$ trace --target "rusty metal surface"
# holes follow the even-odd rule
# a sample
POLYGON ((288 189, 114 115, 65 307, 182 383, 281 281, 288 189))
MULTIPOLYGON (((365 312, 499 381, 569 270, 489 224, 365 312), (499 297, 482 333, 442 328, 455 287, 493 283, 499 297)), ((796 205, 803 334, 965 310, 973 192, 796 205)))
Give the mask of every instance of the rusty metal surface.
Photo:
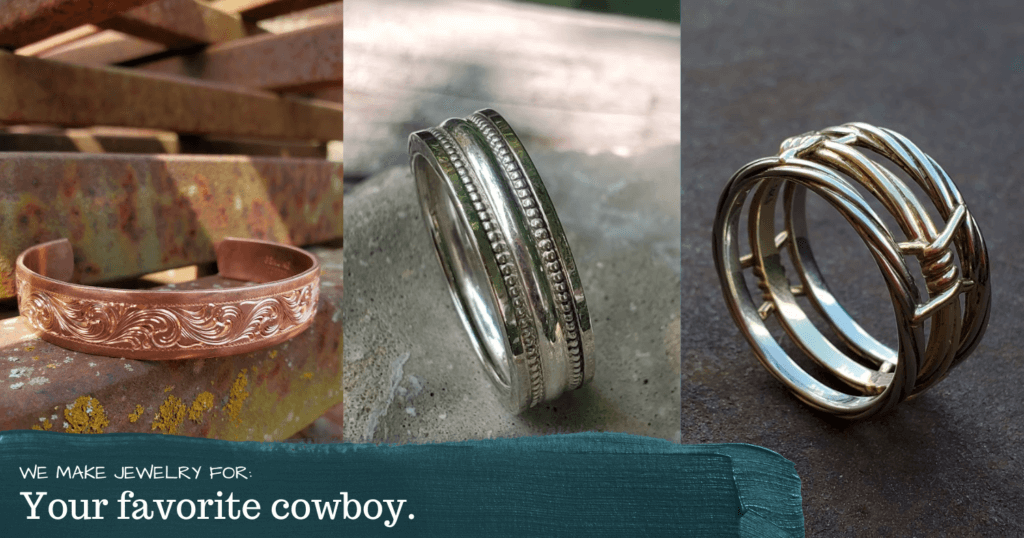
MULTIPOLYGON (((1024 235, 1019 213, 1024 204, 1020 126, 1024 123, 1021 90, 1024 85, 1022 6, 1017 1, 863 3, 777 0, 725 3, 710 0, 683 4, 683 103, 682 264, 686 277, 682 305, 682 427, 684 443, 744 442, 762 445, 793 461, 801 478, 808 537, 1024 536, 1024 397, 1024 316, 1024 235), (861 121, 890 128, 906 136, 936 160, 956 183, 984 235, 990 257, 994 294, 989 326, 978 348, 939 385, 878 418, 853 424, 818 414, 803 404, 759 364, 724 303, 711 251, 711 227, 720 193, 731 174, 750 160, 776 153, 783 138, 847 121, 861 121)), ((897 331, 890 299, 877 266, 855 230, 822 199, 809 197, 808 216, 817 263, 840 302, 870 334, 895 344, 897 331)))
POLYGON ((316 99, 339 103, 343 103, 344 93, 344 88, 327 88, 325 89, 318 90, 313 94, 316 99))
POLYGON ((93 34, 49 48, 36 54, 25 54, 32 56, 83 65, 107 65, 120 63, 155 54, 165 51, 166 47, 160 44, 112 30, 100 30, 93 34))
POLYGON ((109 125, 162 129, 193 134, 210 134, 308 140, 342 140, 342 106, 328 102, 280 96, 266 91, 250 90, 202 81, 138 72, 121 68, 79 66, 48 60, 0 52, 0 118, 1 123, 46 123, 66 126, 109 125))
POLYGON ((88 129, 68 129, 57 132, 19 133, 0 132, 0 151, 74 152, 93 153, 178 153, 180 149, 177 136, 173 133, 107 134, 97 134, 88 129))
MULTIPOLYGON (((295 434, 342 400, 342 329, 340 319, 342 292, 341 249, 313 248, 323 265, 319 310, 312 327, 292 340, 255 352, 216 359, 148 362, 96 356, 65 350, 39 339, 19 316, 0 322, 0 430, 34 428, 78 433, 119 432, 154 432, 235 440, 279 441, 295 434)), ((241 283, 215 276, 176 286, 182 288, 232 287, 241 283)))
POLYGON ((91 283, 215 260, 213 242, 229 235, 295 244, 308 244, 342 237, 342 164, 310 159, 253 158, 241 156, 119 155, 52 153, 9 153, 0 155, 0 250, 0 299, 14 296, 14 260, 25 247, 66 236, 74 245, 83 283, 91 283))
POLYGON ((327 145, 319 142, 246 140, 238 139, 222 139, 210 137, 189 136, 181 135, 179 139, 181 153, 208 154, 239 154, 256 156, 283 157, 314 158, 323 159, 328 157, 327 145))
POLYGON ((100 27, 117 31, 175 48, 198 44, 218 43, 246 36, 246 31, 240 16, 222 11, 197 0, 157 0, 151 3, 125 12, 96 24, 100 27))
POLYGON ((25 46, 15 49, 17 54, 29 56, 37 56, 48 51, 94 34, 102 30, 91 23, 85 25, 79 26, 25 46))
POLYGON ((326 0, 216 0, 210 3, 215 8, 227 12, 240 14, 245 21, 256 22, 266 19, 283 15, 290 13, 315 7, 333 2, 340 5, 342 1, 326 0))
POLYGON ((343 19, 344 5, 341 1, 314 6, 308 9, 286 13, 260 21, 257 25, 266 31, 273 33, 283 33, 318 25, 339 22, 343 19))
POLYGON ((126 10, 146 4, 154 0, 21 0, 5 2, 0 10, 0 47, 14 49, 35 42, 81 25, 101 21, 126 10))
POLYGON ((227 139, 185 135, 164 131, 104 128, 58 129, 48 132, 0 132, 0 151, 65 152, 100 153, 174 153, 197 154, 228 154, 256 156, 314 158, 323 159, 327 157, 326 145, 318 142, 227 139))
POLYGON ((343 40, 342 21, 331 22, 280 34, 268 34, 241 39, 210 47, 200 54, 174 57, 141 66, 141 70, 191 77, 217 82, 278 91, 306 92, 322 88, 341 85, 343 73, 343 40))
MULTIPOLYGON (((147 57, 167 50, 166 46, 153 41, 111 30, 102 30, 90 24, 19 49, 18 54, 54 59, 84 65, 111 65, 147 57)), ((262 0, 250 1, 215 3, 212 8, 231 15, 241 8, 242 22, 245 32, 250 35, 266 33, 264 29, 256 26, 255 21, 286 14, 291 11, 320 5, 325 2, 304 0, 298 1, 266 2, 262 0), (244 10, 248 6, 255 6, 254 17, 250 18, 244 10)), ((289 24, 289 30, 301 29, 312 24, 331 23, 336 17, 340 22, 340 9, 337 14, 327 18, 321 17, 289 24)), ((145 29, 130 30, 144 36, 145 29)), ((233 29, 238 21, 234 21, 230 24, 233 29)), ((212 36, 206 39, 219 40, 212 36)), ((192 42, 207 42, 201 39, 192 42)), ((171 35, 172 42, 176 39, 171 35)))

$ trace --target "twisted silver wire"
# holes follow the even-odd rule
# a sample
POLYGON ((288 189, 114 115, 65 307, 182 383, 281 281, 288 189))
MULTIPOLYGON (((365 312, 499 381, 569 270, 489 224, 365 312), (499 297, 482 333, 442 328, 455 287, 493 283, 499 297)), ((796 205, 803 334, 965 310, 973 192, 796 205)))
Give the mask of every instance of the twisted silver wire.
POLYGON ((886 410, 938 383, 978 345, 987 324, 991 295, 987 252, 981 233, 955 185, 937 163, 904 137, 893 131, 861 123, 851 123, 786 139, 777 156, 750 162, 731 177, 720 198, 714 226, 713 250, 725 300, 734 319, 764 366, 799 398, 816 409, 854 420, 886 410), (870 335, 839 304, 819 270, 808 239, 805 204, 808 189, 823 198, 846 218, 867 246, 884 277, 897 319, 898 349, 893 350, 870 335), (772 315, 799 349, 850 390, 836 390, 808 374, 781 348, 764 323, 772 315), (904 171, 927 195, 943 222, 936 223, 906 182, 859 149, 869 149, 904 171), (859 184, 892 215, 906 240, 899 242, 853 184, 859 184), (795 298, 803 294, 847 350, 840 349, 812 323, 795 298), (747 198, 750 254, 740 256, 739 220, 747 198), (781 250, 787 251, 800 283, 791 282, 781 262, 781 250), (785 230, 775 232, 775 214, 780 197, 783 205, 785 230), (758 303, 748 290, 744 273, 749 268, 759 291, 758 303), (906 260, 909 255, 918 259, 922 274, 915 278, 906 260), (927 296, 923 297, 914 278, 924 279, 927 296))

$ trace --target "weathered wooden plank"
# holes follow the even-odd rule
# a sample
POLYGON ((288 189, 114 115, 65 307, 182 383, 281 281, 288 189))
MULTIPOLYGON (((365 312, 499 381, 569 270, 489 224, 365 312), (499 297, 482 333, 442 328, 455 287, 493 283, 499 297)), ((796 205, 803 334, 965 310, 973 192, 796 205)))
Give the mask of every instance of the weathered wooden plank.
POLYGON ((306 92, 322 88, 342 85, 343 72, 343 39, 342 20, 329 24, 324 24, 280 34, 267 34, 240 39, 210 47, 200 54, 174 57, 140 66, 140 70, 200 78, 206 80, 249 87, 280 91, 306 92))
POLYGON ((215 260, 212 243, 226 236, 260 238, 295 244, 309 244, 342 237, 342 164, 319 160, 232 156, 122 155, 63 153, 0 153, 0 248, 0 300, 15 296, 14 262, 18 254, 31 245, 66 236, 76 247, 76 266, 86 284, 215 260))
POLYGON ((346 172, 365 176, 387 165, 407 162, 406 138, 411 131, 436 125, 448 117, 464 115, 483 107, 495 107, 512 122, 520 136, 541 145, 584 152, 615 151, 625 155, 658 145, 674 145, 680 143, 680 28, 677 24, 490 0, 421 2, 410 0, 374 3, 353 1, 345 7, 345 106, 349 129, 360 134, 346 143, 346 172))
POLYGON ((164 45, 171 48, 178 48, 198 44, 218 43, 242 37, 247 35, 240 16, 224 12, 197 0, 157 0, 148 4, 117 15, 96 24, 103 28, 117 31, 164 45))
POLYGON ((336 0, 217 0, 211 3, 213 7, 226 12, 240 14, 245 21, 256 22, 266 19, 334 2, 336 0))
MULTIPOLYGON (((322 266, 320 300, 313 325, 303 333, 282 344, 251 353, 214 359, 147 362, 95 356, 67 350, 39 339, 21 316, 0 321, 0 352, 6 358, 0 366, 0 430, 33 428, 66 432, 154 432, 235 440, 285 440, 342 400, 342 324, 338 319, 343 292, 340 248, 314 248, 322 266)), ((176 289, 237 286, 241 283, 214 276, 172 286, 176 289)))
POLYGON ((81 25, 99 22, 126 10, 143 5, 154 0, 5 0, 0 3, 0 47, 12 50, 35 42, 81 25))
POLYGON ((108 125, 159 129, 192 134, 211 134, 284 139, 333 140, 342 138, 342 110, 340 105, 278 95, 268 92, 118 68, 81 66, 0 52, 0 116, 0 123, 40 123, 71 126, 108 125))

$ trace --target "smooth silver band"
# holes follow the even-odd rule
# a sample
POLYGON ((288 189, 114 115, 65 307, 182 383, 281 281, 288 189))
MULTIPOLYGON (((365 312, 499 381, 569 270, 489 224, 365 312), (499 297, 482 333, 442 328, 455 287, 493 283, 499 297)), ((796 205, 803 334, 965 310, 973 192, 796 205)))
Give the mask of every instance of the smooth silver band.
POLYGON ((741 168, 730 180, 720 198, 714 226, 713 246, 716 265, 729 311, 765 367, 803 401, 814 408, 851 419, 866 418, 930 388, 972 352, 983 335, 989 317, 991 292, 987 251, 980 232, 955 185, 935 162, 899 133, 861 123, 852 123, 787 139, 776 156, 755 161, 741 168), (845 217, 868 247, 884 277, 892 300, 898 328, 898 350, 893 350, 868 334, 837 302, 817 267, 809 242, 804 206, 808 189, 824 199, 845 217), (837 391, 804 371, 771 335, 764 321, 772 315, 796 346, 851 391, 837 391), (944 222, 936 225, 908 184, 857 148, 868 149, 898 166, 926 193, 944 222), (872 194, 895 219, 905 240, 898 241, 850 180, 872 194), (830 327, 842 349, 818 330, 795 299, 803 294, 830 327), (749 196, 748 240, 752 253, 740 256, 739 219, 749 196), (917 257, 928 295, 923 298, 905 257, 917 257), (787 250, 800 282, 791 282, 781 262, 781 250, 787 250), (776 206, 782 200, 785 230, 775 233, 776 206), (752 296, 743 275, 750 268, 760 296, 752 296))
POLYGON ((566 237, 538 173, 514 131, 497 112, 485 108, 464 119, 448 119, 438 127, 413 133, 409 140, 410 164, 416 183, 422 210, 459 315, 490 379, 510 409, 517 413, 584 385, 594 374, 594 345, 589 315, 580 281, 566 237))

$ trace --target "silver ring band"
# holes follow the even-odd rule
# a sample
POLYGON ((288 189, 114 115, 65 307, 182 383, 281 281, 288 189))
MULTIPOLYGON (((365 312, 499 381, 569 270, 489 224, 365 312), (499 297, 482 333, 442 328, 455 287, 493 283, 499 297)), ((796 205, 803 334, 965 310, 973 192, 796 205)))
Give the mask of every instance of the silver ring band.
POLYGON ((983 335, 989 317, 991 292, 987 252, 981 233, 955 185, 937 163, 899 133, 858 122, 786 139, 777 156, 750 162, 730 179, 720 199, 714 225, 713 250, 724 297, 733 317, 765 367, 805 403, 817 409, 851 419, 866 418, 930 388, 972 352, 983 335), (899 347, 895 351, 870 336, 838 303, 818 269, 808 239, 804 205, 808 189, 828 202, 851 223, 871 252, 886 281, 897 319, 899 347), (771 335, 765 321, 772 316, 799 349, 851 391, 838 391, 804 371, 771 335), (908 184, 857 148, 869 149, 902 169, 927 194, 944 223, 935 224, 908 184), (895 219, 906 241, 898 241, 852 183, 872 194, 895 219), (844 346, 845 352, 817 329, 795 299, 803 294, 844 346), (748 236, 751 254, 740 256, 739 218, 750 196, 748 236), (905 257, 917 257, 928 295, 922 297, 905 257), (787 250, 800 282, 790 282, 781 261, 781 249, 787 250), (758 305, 747 287, 743 271, 752 270, 760 295, 758 305), (782 197, 785 230, 775 233, 776 205, 782 197))
POLYGON ((584 385, 594 374, 594 344, 589 315, 580 280, 563 229, 536 169, 510 125, 496 112, 485 108, 464 119, 448 119, 438 127, 412 133, 409 140, 410 165, 415 178, 422 210, 459 316, 487 373, 510 410, 517 413, 584 385))

